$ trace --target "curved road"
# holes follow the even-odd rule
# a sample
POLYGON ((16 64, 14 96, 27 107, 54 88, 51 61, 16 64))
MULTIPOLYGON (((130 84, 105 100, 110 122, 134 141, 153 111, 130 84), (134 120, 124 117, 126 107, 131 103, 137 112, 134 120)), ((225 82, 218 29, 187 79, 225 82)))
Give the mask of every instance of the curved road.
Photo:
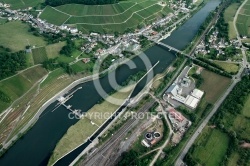
MULTIPOLYGON (((241 50, 243 55, 243 62, 241 67, 233 82, 223 95, 215 104, 213 109, 197 129, 193 135, 187 143, 175 162, 175 166, 179 166, 184 165, 183 160, 185 156, 188 152, 195 140, 199 135, 203 129, 207 124, 211 118, 216 112, 222 103, 234 87, 241 79, 241 76, 244 70, 244 69, 247 65, 248 64, 245 51, 243 47, 241 50)), ((236 23, 237 17, 241 9, 245 4, 248 1, 246 0, 242 3, 242 4, 237 11, 235 16, 234 19, 234 26, 237 36, 238 42, 239 40, 240 45, 242 45, 240 36, 239 35, 236 25, 236 23)))

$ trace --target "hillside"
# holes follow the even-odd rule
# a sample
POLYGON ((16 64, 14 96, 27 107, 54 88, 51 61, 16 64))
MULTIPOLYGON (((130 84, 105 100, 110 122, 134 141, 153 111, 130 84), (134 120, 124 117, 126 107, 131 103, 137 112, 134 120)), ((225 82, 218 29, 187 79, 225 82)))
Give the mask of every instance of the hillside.
POLYGON ((120 0, 47 0, 44 2, 48 5, 53 6, 57 6, 61 5, 75 3, 73 4, 78 4, 93 5, 97 5, 112 4, 116 3, 120 0))
POLYGON ((130 1, 123 1, 115 4, 103 5, 93 5, 71 4, 63 5, 55 7, 47 6, 41 14, 40 17, 41 19, 53 24, 58 25, 64 25, 75 26, 84 33, 95 32, 104 33, 117 32, 122 33, 130 29, 134 29, 140 26, 147 25, 154 21, 167 15, 172 12, 167 3, 160 3, 159 1, 151 0, 140 1, 138 0, 130 1))

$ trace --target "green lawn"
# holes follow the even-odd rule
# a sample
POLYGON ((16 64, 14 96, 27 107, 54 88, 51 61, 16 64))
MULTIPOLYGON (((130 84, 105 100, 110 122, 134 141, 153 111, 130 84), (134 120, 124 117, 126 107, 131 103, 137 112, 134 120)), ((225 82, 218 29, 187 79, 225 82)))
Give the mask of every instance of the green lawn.
POLYGON ((42 37, 38 37, 28 32, 29 26, 29 25, 22 23, 19 21, 12 21, 14 22, 9 22, 2 25, 0 25, 0 45, 9 48, 13 51, 25 50, 25 46, 26 46, 30 44, 32 46, 42 46, 46 45, 46 43, 43 39, 42 37))
MULTIPOLYGON (((0 90, 10 97, 12 101, 13 101, 20 97, 24 94, 40 79, 47 74, 47 71, 43 68, 40 66, 36 66, 21 73, 13 77, 6 80, 0 82, 0 90)), ((0 107, 0 112, 7 108, 9 105, 10 104, 5 104, 0 101, 0 105, 4 106, 5 107, 0 107)))
POLYGON ((205 91, 205 98, 207 102, 211 103, 215 103, 218 99, 225 91, 228 87, 230 85, 231 81, 229 78, 225 77, 222 76, 214 73, 207 70, 203 70, 201 74, 201 75, 204 79, 204 81, 200 87, 200 89, 205 91))
POLYGON ((33 49, 32 48, 32 52, 34 63, 36 64, 40 64, 45 61, 48 60, 48 59, 45 47, 41 47, 33 49))
POLYGON ((237 73, 239 69, 239 65, 234 63, 223 62, 219 61, 214 61, 214 63, 220 66, 229 73, 237 73))
MULTIPOLYGON (((141 23, 148 21, 152 21, 158 18, 168 14, 173 11, 167 6, 162 6, 158 4, 158 1, 150 0, 146 0, 142 1, 138 0, 130 0, 128 1, 122 1, 116 4, 102 5, 91 5, 73 4, 69 4, 56 7, 57 10, 51 7, 47 6, 43 12, 40 16, 40 18, 46 20, 51 23, 58 25, 65 24, 73 25, 77 25, 78 29, 79 29, 85 33, 94 32, 92 31, 103 33, 110 33, 115 31, 123 33, 127 28, 135 28, 141 23)), ((168 0, 163 0, 166 1, 168 4, 168 0)))
MULTIPOLYGON (((99 125, 100 125, 106 120, 105 118, 106 116, 100 117, 102 116, 94 117, 94 115, 90 116, 90 113, 104 113, 111 113, 118 109, 119 105, 116 105, 112 104, 105 100, 105 101, 100 104, 98 104, 93 107, 86 113, 88 113, 87 117, 89 118, 84 118, 80 120, 74 125, 69 128, 67 132, 61 139, 56 146, 51 157, 49 161, 49 166, 53 163, 59 158, 86 141, 86 139, 98 129, 98 125, 91 124, 90 119, 95 123, 99 125)), ((126 99, 129 94, 131 91, 131 87, 135 87, 131 85, 131 86, 126 87, 119 92, 117 92, 112 95, 111 96, 115 98, 122 99, 122 100, 126 99), (125 91, 126 89, 126 93, 121 93, 125 91)), ((112 100, 110 97, 108 98, 112 100)))
POLYGON ((49 59, 51 58, 55 58, 60 56, 60 55, 59 53, 62 48, 62 47, 66 45, 66 42, 61 42, 57 43, 46 46, 46 52, 49 59))
POLYGON ((229 142, 229 139, 227 135, 223 133, 216 129, 212 129, 208 127, 206 127, 203 131, 202 133, 197 139, 195 143, 195 148, 192 154, 193 157, 200 165, 211 166, 219 165, 226 153, 229 142))

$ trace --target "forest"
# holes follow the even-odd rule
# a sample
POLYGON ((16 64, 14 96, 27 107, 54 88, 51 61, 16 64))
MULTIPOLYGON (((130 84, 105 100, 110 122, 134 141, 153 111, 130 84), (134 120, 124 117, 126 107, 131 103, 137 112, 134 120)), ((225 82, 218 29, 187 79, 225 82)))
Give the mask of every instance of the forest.
POLYGON ((45 3, 46 5, 55 6, 59 6, 61 5, 73 3, 78 4, 93 5, 97 5, 112 4, 119 2, 119 0, 46 0, 45 3))
POLYGON ((16 74, 17 71, 24 69, 27 67, 26 62, 26 58, 25 54, 27 54, 23 51, 15 52, 16 53, 11 52, 11 50, 2 46, 0 46, 0 80, 8 77, 12 75, 16 74))

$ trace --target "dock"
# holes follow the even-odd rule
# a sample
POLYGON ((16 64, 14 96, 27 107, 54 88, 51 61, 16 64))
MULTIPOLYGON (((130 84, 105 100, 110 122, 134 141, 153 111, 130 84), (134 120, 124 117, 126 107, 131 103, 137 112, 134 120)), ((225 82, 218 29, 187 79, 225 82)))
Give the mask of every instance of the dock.
POLYGON ((80 112, 82 111, 80 110, 75 110, 71 109, 72 107, 72 105, 65 105, 66 102, 73 97, 73 94, 79 90, 83 88, 82 87, 78 87, 78 88, 71 92, 72 93, 67 94, 67 96, 63 97, 65 96, 60 96, 57 100, 58 102, 55 107, 52 111, 52 112, 54 111, 62 105, 68 110, 72 112, 76 115, 81 118, 83 116, 80 112))

